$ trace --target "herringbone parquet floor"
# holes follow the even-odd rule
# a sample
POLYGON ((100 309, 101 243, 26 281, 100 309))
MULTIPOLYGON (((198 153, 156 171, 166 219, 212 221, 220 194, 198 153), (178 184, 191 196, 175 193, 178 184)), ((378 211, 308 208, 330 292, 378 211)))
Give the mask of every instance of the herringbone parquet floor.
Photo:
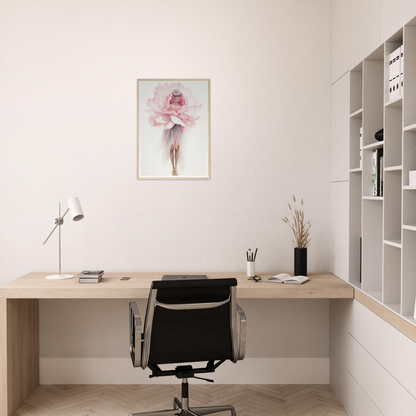
MULTIPOLYGON (((37 388, 15 415, 16 416, 125 416, 132 412, 140 412, 171 409, 174 395, 180 398, 180 385, 42 385, 37 388)), ((190 385, 190 406, 231 405, 235 407, 238 416, 349 416, 329 385, 190 385)), ((222 412, 218 416, 229 416, 229 412, 222 412)))

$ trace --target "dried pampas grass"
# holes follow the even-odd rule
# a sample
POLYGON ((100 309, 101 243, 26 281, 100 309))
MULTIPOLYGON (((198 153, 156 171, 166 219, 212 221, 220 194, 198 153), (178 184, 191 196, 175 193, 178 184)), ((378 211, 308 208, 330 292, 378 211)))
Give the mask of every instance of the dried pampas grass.
POLYGON ((293 200, 295 204, 294 211, 289 203, 288 205, 293 217, 292 223, 287 217, 281 219, 290 226, 293 232, 296 241, 292 240, 297 248, 306 248, 310 245, 311 238, 309 234, 312 225, 310 220, 305 223, 303 207, 303 197, 301 203, 301 208, 299 209, 297 208, 296 199, 293 195, 293 200))

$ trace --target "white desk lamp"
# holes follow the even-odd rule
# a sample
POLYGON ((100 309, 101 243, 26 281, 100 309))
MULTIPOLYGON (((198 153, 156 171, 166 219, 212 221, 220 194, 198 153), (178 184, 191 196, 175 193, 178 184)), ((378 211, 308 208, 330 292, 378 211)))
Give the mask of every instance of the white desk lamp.
POLYGON ((69 207, 61 218, 61 205, 59 202, 59 217, 55 219, 55 226, 43 244, 45 244, 58 226, 59 228, 59 275, 50 275, 46 277, 46 279, 53 280, 59 280, 73 278, 74 275, 61 274, 61 226, 64 222, 64 217, 69 211, 71 216, 74 221, 78 221, 83 220, 84 216, 79 199, 78 197, 71 197, 67 202, 69 207))

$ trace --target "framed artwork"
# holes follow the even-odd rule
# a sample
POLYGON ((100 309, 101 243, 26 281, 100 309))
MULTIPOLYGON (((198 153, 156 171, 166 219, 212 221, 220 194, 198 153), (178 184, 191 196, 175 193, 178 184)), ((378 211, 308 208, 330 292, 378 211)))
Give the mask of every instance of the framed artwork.
POLYGON ((139 79, 137 87, 138 96, 137 103, 137 179, 210 179, 210 80, 206 79, 139 79))

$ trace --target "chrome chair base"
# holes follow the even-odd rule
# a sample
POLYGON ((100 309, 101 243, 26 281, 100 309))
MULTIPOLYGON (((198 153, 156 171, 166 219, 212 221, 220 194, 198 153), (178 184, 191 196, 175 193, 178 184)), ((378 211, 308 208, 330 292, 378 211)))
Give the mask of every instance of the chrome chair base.
POLYGON ((213 414, 226 411, 230 411, 232 416, 236 416, 236 413, 234 407, 230 405, 225 406, 197 407, 185 408, 179 400, 175 396, 173 405, 174 409, 170 410, 156 411, 151 412, 135 413, 130 414, 129 416, 199 416, 213 414))

